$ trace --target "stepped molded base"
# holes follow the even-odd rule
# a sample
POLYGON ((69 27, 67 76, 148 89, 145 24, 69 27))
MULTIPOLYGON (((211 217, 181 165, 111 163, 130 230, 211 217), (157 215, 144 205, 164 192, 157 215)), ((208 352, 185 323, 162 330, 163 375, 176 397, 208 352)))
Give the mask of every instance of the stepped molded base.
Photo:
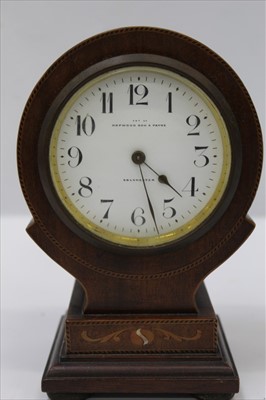
POLYGON ((218 320, 218 349, 216 353, 175 354, 137 355, 124 354, 116 355, 112 354, 108 356, 76 355, 72 356, 66 353, 65 334, 65 316, 61 321, 42 380, 42 390, 47 393, 51 400, 84 400, 95 394, 104 396, 111 395, 118 397, 122 395, 149 395, 158 396, 165 395, 186 396, 190 395, 201 400, 230 400, 239 389, 239 379, 219 319, 218 320))

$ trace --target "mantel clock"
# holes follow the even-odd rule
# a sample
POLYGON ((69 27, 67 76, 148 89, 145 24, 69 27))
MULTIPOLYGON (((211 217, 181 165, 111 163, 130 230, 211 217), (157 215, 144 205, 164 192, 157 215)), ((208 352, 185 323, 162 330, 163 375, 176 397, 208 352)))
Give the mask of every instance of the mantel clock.
POLYGON ((262 163, 262 137, 256 113, 247 91, 234 71, 214 52, 195 40, 175 32, 150 27, 131 27, 110 31, 85 40, 68 51, 51 66, 37 84, 26 105, 20 125, 18 141, 18 169, 23 192, 33 217, 27 231, 34 241, 54 260, 76 278, 68 310, 60 323, 42 381, 42 388, 52 400, 63 399, 83 400, 93 394, 113 394, 194 395, 200 399, 229 400, 239 389, 239 379, 220 321, 213 309, 203 281, 206 276, 225 261, 240 246, 253 230, 255 224, 246 216, 258 186, 262 163))

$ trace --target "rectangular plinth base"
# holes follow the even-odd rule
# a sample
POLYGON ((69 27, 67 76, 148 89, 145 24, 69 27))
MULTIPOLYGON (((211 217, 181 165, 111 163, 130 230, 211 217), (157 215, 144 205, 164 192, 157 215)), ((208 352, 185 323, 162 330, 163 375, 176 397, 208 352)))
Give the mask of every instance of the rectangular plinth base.
POLYGON ((128 354, 96 357, 85 355, 68 355, 65 350, 65 318, 62 318, 42 380, 42 390, 47 393, 52 400, 82 400, 94 394, 111 394, 115 395, 136 394, 193 395, 199 399, 228 400, 239 390, 239 380, 221 325, 218 319, 218 349, 216 353, 202 353, 147 355, 126 355, 128 354))
POLYGON ((158 314, 137 313, 117 314, 83 314, 84 291, 77 281, 74 288, 66 318, 65 326, 66 354, 71 355, 80 354, 93 356, 125 354, 140 354, 144 356, 155 354, 194 353, 215 353, 217 349, 217 319, 204 284, 202 284, 197 293, 196 300, 198 313, 180 313, 170 314, 166 312, 158 314))

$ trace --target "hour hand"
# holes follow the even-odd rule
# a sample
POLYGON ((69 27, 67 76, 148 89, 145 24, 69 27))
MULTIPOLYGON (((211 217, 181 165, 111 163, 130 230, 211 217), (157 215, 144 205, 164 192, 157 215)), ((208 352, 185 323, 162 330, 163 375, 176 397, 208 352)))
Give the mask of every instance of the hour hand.
MULTIPOLYGON (((164 175, 158 175, 157 173, 158 177, 158 181, 161 183, 165 184, 171 188, 171 189, 181 197, 183 196, 169 183, 168 178, 164 175)), ((145 164, 146 166, 151 169, 146 163, 145 164)))
POLYGON ((144 164, 152 171, 158 176, 158 180, 159 182, 168 186, 179 196, 182 197, 182 196, 169 182, 167 177, 165 176, 167 175, 161 175, 159 174, 151 167, 144 161, 144 164))
POLYGON ((151 166, 146 163, 146 158, 145 154, 141 151, 135 151, 132 156, 132 160, 135 164, 139 165, 143 164, 147 166, 150 170, 158 176, 158 180, 159 182, 168 186, 178 195, 181 197, 183 196, 169 183, 168 179, 165 175, 161 175, 154 170, 151 166))

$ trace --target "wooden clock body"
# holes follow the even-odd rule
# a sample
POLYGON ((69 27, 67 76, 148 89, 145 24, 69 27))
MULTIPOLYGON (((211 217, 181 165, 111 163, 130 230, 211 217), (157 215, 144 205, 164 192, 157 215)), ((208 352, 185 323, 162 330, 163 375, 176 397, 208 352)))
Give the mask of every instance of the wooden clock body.
POLYGON ((245 240, 253 230, 255 224, 246 216, 258 186, 262 162, 262 147, 260 127, 253 105, 242 83, 229 66, 218 56, 203 45, 183 35, 159 29, 135 27, 111 31, 84 41, 66 53, 52 65, 39 82, 31 94, 22 117, 18 141, 18 166, 21 184, 26 199, 34 219, 27 229, 30 236, 49 256, 77 279, 68 311, 61 321, 42 381, 43 390, 49 393, 51 399, 84 399, 91 394, 125 394, 130 393, 195 395, 202 399, 229 399, 239 389, 239 379, 218 318, 213 309, 203 282, 204 278, 227 259, 245 240), (70 82, 83 75, 87 77, 119 65, 179 65, 184 74, 194 75, 194 79, 205 85, 204 76, 211 84, 205 87, 217 102, 232 133, 233 151, 235 167, 225 206, 212 225, 207 225, 204 233, 181 246, 173 246, 167 251, 143 254, 130 251, 117 252, 112 249, 86 240, 68 225, 49 196, 49 175, 47 162, 40 151, 40 146, 46 146, 48 140, 43 133, 50 121, 49 117, 56 109, 56 99, 62 99, 70 82))

